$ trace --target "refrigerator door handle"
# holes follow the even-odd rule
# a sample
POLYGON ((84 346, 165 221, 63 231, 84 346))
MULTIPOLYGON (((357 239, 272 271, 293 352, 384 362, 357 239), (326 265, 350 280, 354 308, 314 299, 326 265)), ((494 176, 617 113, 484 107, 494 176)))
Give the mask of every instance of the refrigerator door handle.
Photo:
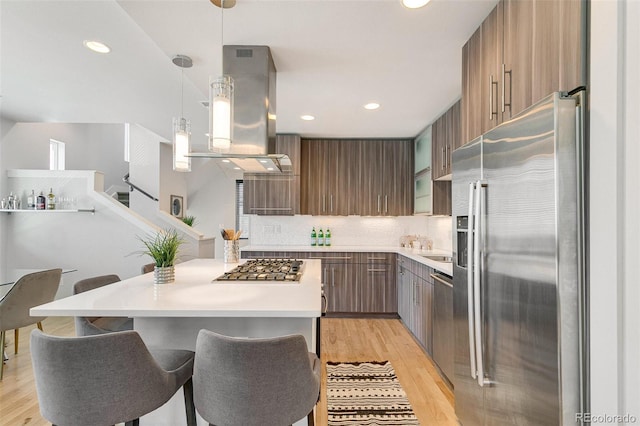
POLYGON ((483 217, 484 213, 484 191, 487 185, 486 182, 477 181, 475 195, 475 209, 474 224, 475 232, 473 237, 474 241, 473 254, 474 272, 473 270, 474 305, 475 341, 477 372, 477 381, 479 386, 483 387, 490 382, 485 379, 483 356, 482 312, 481 307, 481 262, 480 243, 483 217))
POLYGON ((467 302, 468 306, 469 348, 471 378, 476 379, 477 370, 476 367, 475 331, 474 300, 474 255, 474 240, 473 236, 474 222, 474 209, 475 183, 471 182, 469 186, 467 233, 467 294, 468 298, 467 302))

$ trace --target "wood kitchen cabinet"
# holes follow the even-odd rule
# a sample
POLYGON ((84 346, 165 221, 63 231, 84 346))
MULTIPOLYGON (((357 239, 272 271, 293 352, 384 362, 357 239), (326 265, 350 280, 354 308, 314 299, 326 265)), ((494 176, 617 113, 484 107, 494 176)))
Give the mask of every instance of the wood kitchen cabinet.
POLYGON ((301 210, 302 214, 320 215, 379 215, 390 216, 411 215, 413 211, 413 146, 411 140, 356 140, 304 139, 302 143, 302 181, 301 210))
POLYGON ((503 122, 510 119, 554 91, 569 91, 586 84, 586 27, 587 23, 586 0, 564 0, 560 1, 538 0, 523 1, 519 0, 501 0, 462 49, 462 141, 466 143, 503 122))
POLYGON ((461 106, 459 100, 454 104, 441 116, 432 125, 433 132, 432 137, 432 178, 434 181, 440 179, 451 180, 451 159, 453 150, 461 146, 460 117, 461 106))
POLYGON ((359 214, 370 216, 398 216, 411 215, 413 211, 413 140, 369 140, 361 142, 360 157, 360 183, 359 214))
POLYGON ((359 312, 368 313, 396 313, 398 309, 396 279, 396 255, 392 253, 361 253, 361 258, 364 262, 361 264, 359 277, 360 285, 359 291, 360 297, 360 305, 359 312))
POLYGON ((430 276, 432 269, 415 261, 399 256, 397 264, 398 271, 397 275, 398 287, 398 313, 405 325, 424 348, 431 355, 432 353, 432 344, 433 324, 432 320, 433 312, 433 282, 430 276))
POLYGON ((244 193, 243 198, 243 214, 272 215, 292 215, 300 213, 300 135, 279 134, 276 138, 274 150, 276 154, 287 154, 292 162, 292 173, 244 173, 243 178, 244 193))
POLYGON ((304 139, 302 143, 302 168, 301 185, 302 189, 301 202, 301 208, 302 214, 320 215, 344 215, 357 214, 358 182, 359 167, 357 161, 359 154, 359 142, 349 140, 311 139, 304 139))

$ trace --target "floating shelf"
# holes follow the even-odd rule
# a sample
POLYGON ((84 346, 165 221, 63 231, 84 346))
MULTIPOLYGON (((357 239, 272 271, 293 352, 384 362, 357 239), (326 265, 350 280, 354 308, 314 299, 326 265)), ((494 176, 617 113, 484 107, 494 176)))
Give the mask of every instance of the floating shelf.
POLYGON ((89 209, 54 209, 50 210, 46 209, 44 210, 22 209, 0 209, 0 212, 7 213, 90 213, 95 214, 95 208, 91 208, 89 209))

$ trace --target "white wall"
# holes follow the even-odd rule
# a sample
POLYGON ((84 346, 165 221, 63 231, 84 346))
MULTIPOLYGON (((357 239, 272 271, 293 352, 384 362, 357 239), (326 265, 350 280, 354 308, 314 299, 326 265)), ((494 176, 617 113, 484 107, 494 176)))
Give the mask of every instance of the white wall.
MULTIPOLYGON (((12 129, 15 124, 16 123, 3 117, 0 117, 0 198, 6 193, 6 173, 2 162, 4 158, 3 149, 3 141, 6 134, 12 129)), ((7 239, 6 236, 6 215, 0 215, 0 270, 6 270, 6 260, 5 256, 7 239)), ((1 105, 1 98, 0 103, 1 105)))
MULTIPOLYGON (((159 136, 141 126, 134 124, 130 124, 130 147, 129 176, 130 182, 137 186, 155 198, 159 198, 160 190, 160 184, 159 180, 160 172, 160 143, 163 139, 159 136)), ((142 216, 147 218, 157 224, 157 213, 159 206, 158 202, 152 200, 137 190, 135 190, 129 193, 129 207, 134 211, 142 216)))
POLYGON ((2 177, 6 177, 6 169, 49 169, 49 142, 51 138, 65 143, 66 170, 98 170, 104 173, 106 187, 121 183, 123 175, 128 172, 128 165, 124 160, 124 124, 77 124, 55 123, 15 123, 2 139, 2 156, 0 164, 2 177))
POLYGON ((205 159, 193 159, 192 164, 192 172, 186 175, 189 202, 186 206, 186 213, 196 217, 196 229, 208 236, 216 236, 215 247, 215 258, 222 258, 223 250, 223 243, 219 231, 220 224, 227 228, 235 228, 235 179, 242 179, 241 174, 228 174, 216 164, 217 160, 205 159))
MULTIPOLYGON (((638 284, 640 273, 639 227, 640 195, 638 190, 640 155, 640 86, 637 79, 640 74, 640 3, 636 0, 595 0, 591 3, 590 166, 590 279, 591 413, 599 415, 633 415, 640 423, 640 335, 640 290, 638 284)), ((618 420, 607 423, 628 424, 618 420)))

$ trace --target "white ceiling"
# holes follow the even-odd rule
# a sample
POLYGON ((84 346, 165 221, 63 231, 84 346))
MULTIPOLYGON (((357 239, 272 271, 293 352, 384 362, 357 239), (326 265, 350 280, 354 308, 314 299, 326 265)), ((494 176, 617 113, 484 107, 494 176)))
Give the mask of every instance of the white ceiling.
MULTIPOLYGON (((269 45, 277 70, 277 132, 310 136, 339 137, 413 137, 461 96, 461 47, 494 6, 498 0, 433 0, 425 7, 415 10, 406 9, 396 0, 238 0, 235 8, 224 10, 224 44, 269 45), (383 105, 377 111, 366 111, 361 107, 372 100, 383 105), (298 117, 303 114, 315 115, 316 121, 305 122, 298 117)), ((195 144, 203 143, 208 124, 206 110, 199 103, 208 97, 207 84, 210 75, 219 75, 221 68, 220 10, 207 0, 72 0, 68 1, 0 0, 0 106, 2 115, 16 121, 73 122, 126 122, 139 123, 165 138, 169 137, 172 117, 180 114, 180 70, 170 60, 175 54, 185 54, 193 58, 194 66, 184 71, 184 116, 192 121, 195 144), (103 56, 89 51, 81 45, 84 39, 99 39, 112 47, 112 53, 103 56)))

